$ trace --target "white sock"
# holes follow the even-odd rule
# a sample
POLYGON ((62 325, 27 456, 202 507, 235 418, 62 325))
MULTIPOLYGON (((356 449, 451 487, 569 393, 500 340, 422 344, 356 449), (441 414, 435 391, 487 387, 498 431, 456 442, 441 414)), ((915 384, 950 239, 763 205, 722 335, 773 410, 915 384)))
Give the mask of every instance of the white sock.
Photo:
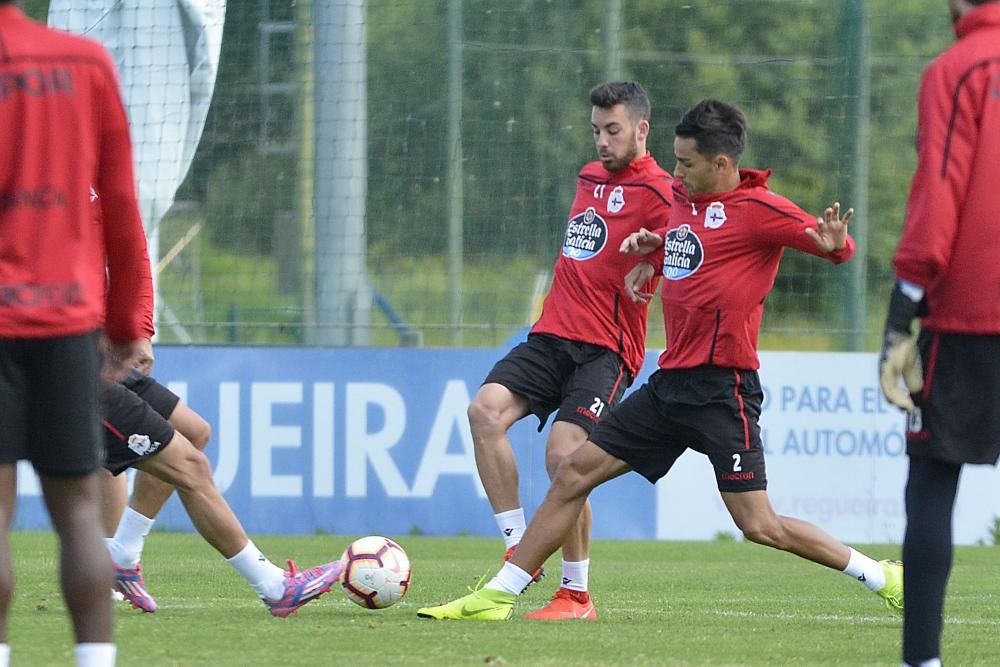
POLYGON ((10 649, 9 644, 5 643, 0 643, 0 667, 9 667, 9 663, 10 649))
POLYGON ((75 645, 74 649, 74 653, 78 667, 112 667, 115 665, 116 653, 116 646, 112 643, 80 643, 75 645))
POLYGON ((843 572, 861 582, 872 591, 876 592, 883 588, 885 584, 885 576, 881 565, 876 561, 852 548, 849 547, 850 555, 849 562, 843 572))
POLYGON ((144 545, 145 538, 149 533, 155 521, 137 512, 130 507, 126 507, 113 538, 105 541, 112 559, 119 567, 134 567, 140 561, 144 545))
POLYGON ((247 581, 259 597, 274 600, 281 598, 284 592, 284 571, 267 559, 251 540, 239 553, 227 560, 247 581))
POLYGON ((589 577, 589 559, 574 562, 562 560, 562 574, 561 587, 576 591, 585 592, 588 590, 589 577))
POLYGON ((515 565, 510 562, 505 562, 503 566, 496 576, 491 581, 485 585, 485 588, 504 591, 515 595, 519 595, 528 586, 532 579, 532 576, 515 565))
POLYGON ((917 665, 911 665, 908 663, 903 662, 903 667, 942 667, 941 658, 934 658, 915 664, 917 665))
POLYGON ((508 548, 519 543, 526 528, 525 518, 523 508, 515 509, 495 514, 495 519, 504 539, 506 548, 508 548))

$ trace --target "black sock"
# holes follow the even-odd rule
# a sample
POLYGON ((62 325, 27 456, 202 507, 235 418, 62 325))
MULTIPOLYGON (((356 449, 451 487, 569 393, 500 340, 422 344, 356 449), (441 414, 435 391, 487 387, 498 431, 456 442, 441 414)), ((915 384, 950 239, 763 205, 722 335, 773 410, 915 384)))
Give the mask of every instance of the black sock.
POLYGON ((927 660, 940 657, 940 649, 945 591, 952 563, 953 548, 952 517, 961 466, 931 459, 911 457, 905 495, 907 522, 903 547, 905 608, 904 612, 903 655, 905 663, 916 665, 927 660))

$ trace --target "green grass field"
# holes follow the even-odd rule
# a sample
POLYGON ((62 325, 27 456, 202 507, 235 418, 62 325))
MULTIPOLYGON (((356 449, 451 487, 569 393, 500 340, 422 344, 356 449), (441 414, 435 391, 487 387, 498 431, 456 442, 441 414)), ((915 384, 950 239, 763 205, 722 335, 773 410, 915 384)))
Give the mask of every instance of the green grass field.
MULTIPOLYGON (((882 607, 878 598, 847 577, 784 554, 743 542, 721 541, 705 543, 598 541, 592 547, 591 583, 600 618, 597 623, 493 622, 439 622, 416 618, 416 608, 450 600, 497 568, 502 543, 497 539, 400 537, 413 562, 413 584, 406 598, 391 609, 371 612, 354 605, 337 589, 286 620, 271 618, 243 580, 196 535, 155 533, 148 540, 144 561, 148 587, 161 606, 150 616, 118 604, 115 635, 119 648, 119 665, 149 667, 169 665, 615 665, 899 665, 901 620, 882 607)), ((15 533, 12 537, 18 584, 8 632, 14 665, 72 665, 70 627, 56 582, 54 539, 46 533, 15 533)), ((964 547, 957 550, 947 606, 944 659, 948 665, 1000 665, 1000 569, 996 547, 964 547)), ((335 536, 288 537, 268 536, 254 540, 275 561, 291 556, 304 567, 338 556, 350 538, 335 536)), ((523 614, 546 602, 557 584, 558 557, 549 562, 550 575, 523 595, 516 611, 523 614)), ((898 546, 866 547, 875 557, 897 557, 898 546)))

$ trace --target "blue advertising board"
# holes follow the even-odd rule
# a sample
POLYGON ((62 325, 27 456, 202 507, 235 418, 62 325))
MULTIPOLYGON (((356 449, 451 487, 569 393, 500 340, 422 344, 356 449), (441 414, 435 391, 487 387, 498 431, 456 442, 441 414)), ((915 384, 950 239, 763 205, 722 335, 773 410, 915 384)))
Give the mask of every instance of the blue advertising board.
MULTIPOLYGON (((478 478, 466 410, 481 381, 505 350, 188 347, 158 347, 155 376, 209 421, 214 433, 206 451, 218 486, 250 534, 360 534, 497 535, 493 513, 478 478)), ((813 522, 842 540, 853 542, 899 542, 905 522, 902 499, 906 468, 905 424, 901 413, 884 403, 877 385, 875 354, 769 352, 761 354, 765 400, 761 419, 771 503, 778 512, 813 522)), ((704 539, 737 532, 718 494, 712 469, 706 458, 691 451, 682 456, 666 478, 654 486, 631 473, 598 488, 592 496, 595 538, 704 539)), ((989 539, 989 528, 1000 511, 1000 471, 979 465, 965 470, 955 510, 955 540, 966 544, 989 539)), ((539 433, 537 419, 528 416, 508 433, 519 465, 521 500, 530 518, 549 486, 543 458, 548 425, 539 433)), ((24 463, 19 470, 19 498, 14 528, 36 529, 48 527, 35 476, 24 463)), ((157 518, 160 530, 193 530, 176 496, 157 518)), ((649 352, 633 390, 656 368, 656 352, 649 352)))
MULTIPOLYGON (((155 375, 212 424, 213 436, 206 452, 213 465, 216 482, 249 533, 426 534, 431 535, 496 534, 492 510, 478 479, 466 410, 481 381, 502 352, 486 350, 181 347, 159 346, 155 375)), ((655 488, 637 476, 595 493, 594 534, 599 537, 653 537, 655 529, 655 488)), ((529 514, 540 503, 549 485, 544 465, 545 432, 537 432, 538 420, 531 416, 512 428, 510 438, 519 463, 522 502, 529 514)), ((35 483, 23 466, 16 528, 36 528, 48 525, 35 483)), ((175 495, 158 518, 158 528, 188 530, 192 527, 175 495)))

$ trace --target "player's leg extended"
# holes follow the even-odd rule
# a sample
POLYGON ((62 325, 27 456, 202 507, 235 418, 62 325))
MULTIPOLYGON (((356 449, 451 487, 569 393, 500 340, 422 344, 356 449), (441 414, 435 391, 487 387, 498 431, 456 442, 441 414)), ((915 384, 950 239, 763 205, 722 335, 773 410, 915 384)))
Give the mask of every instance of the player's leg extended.
POLYGON ((290 560, 290 571, 286 573, 265 557, 248 537, 239 521, 215 484, 208 458, 177 431, 169 445, 154 456, 138 462, 135 466, 176 487, 187 512, 199 533, 246 579, 274 616, 287 616, 328 591, 340 578, 343 566, 338 560, 299 572, 290 560))
MULTIPOLYGON (((119 566, 135 568, 141 559, 145 539, 152 527, 159 512, 174 490, 173 486, 147 473, 137 470, 131 501, 127 496, 127 482, 124 474, 113 477, 106 472, 104 507, 103 511, 106 534, 114 537, 107 541, 113 558, 119 566)), ((169 412, 164 408, 156 408, 165 412, 169 417, 168 422, 175 430, 183 435, 199 450, 204 449, 210 437, 210 427, 204 419, 184 404, 178 401, 175 405, 169 405, 169 412)), ((159 387, 161 394, 168 392, 165 388, 159 387)), ((175 399, 172 394, 166 394, 175 399)), ((161 412, 160 417, 166 416, 161 412)))
MULTIPOLYGON (((174 486, 140 470, 136 474, 133 492, 128 504, 132 510, 149 519, 154 520, 174 490, 174 486)), ((183 402, 179 402, 169 416, 168 422, 198 450, 203 451, 207 445, 211 435, 211 428, 207 421, 183 402)))
POLYGON ((529 584, 535 571, 562 545, 573 528, 590 491, 598 485, 630 470, 629 466, 588 441, 561 464, 546 496, 513 555, 500 571, 484 588, 444 605, 418 610, 418 616, 437 619, 488 620, 506 620, 510 618, 517 595, 529 584))
POLYGON ((92 473, 83 476, 40 475, 41 485, 46 505, 61 546, 60 559, 61 584, 78 643, 110 643, 112 634, 111 619, 111 602, 108 592, 112 586, 112 568, 107 551, 101 539, 101 525, 99 513, 100 488, 97 475, 92 473))
POLYGON ((248 538, 239 521, 215 485, 209 461, 202 452, 192 445, 182 433, 175 432, 173 440, 156 455, 136 463, 134 467, 159 479, 177 490, 187 512, 200 535, 227 559, 234 556, 247 544, 248 538))
POLYGON ((16 465, 12 464, 0 465, 0 644, 7 645, 7 619, 12 599, 14 587, 14 575, 9 542, 9 532, 16 501, 16 465))
MULTIPOLYGON (((560 585, 549 604, 525 617, 539 620, 585 619, 596 620, 597 614, 589 594, 589 552, 592 515, 589 499, 585 502, 578 518, 562 546, 562 575, 560 585)), ((546 452, 546 466, 550 479, 554 477, 559 465, 587 441, 587 431, 577 424, 565 421, 557 421, 552 424, 546 452)))
POLYGON ((902 608, 902 568, 896 563, 886 561, 878 562, 839 542, 818 527, 808 522, 775 514, 766 491, 754 490, 743 492, 721 492, 722 498, 735 523, 747 539, 753 542, 792 553, 809 560, 843 572, 857 579, 885 599, 889 608, 902 608))
POLYGON ((813 524, 789 517, 777 515, 774 511, 766 491, 759 490, 737 493, 722 493, 722 498, 734 521, 746 538, 755 543, 790 552, 812 561, 834 569, 842 570, 846 567, 849 557, 849 549, 813 524))
POLYGON ((908 665, 918 665, 928 660, 941 657, 940 642, 942 632, 945 592, 953 557, 952 530, 953 507, 962 466, 927 458, 911 457, 905 494, 907 518, 902 555, 907 566, 904 574, 907 603, 904 614, 903 657, 908 665))
POLYGON ((527 529, 521 543, 510 562, 522 570, 539 566, 564 543, 571 532, 576 527, 579 516, 591 491, 599 485, 631 470, 628 464, 612 456, 593 443, 587 441, 560 464, 546 497, 527 529))

